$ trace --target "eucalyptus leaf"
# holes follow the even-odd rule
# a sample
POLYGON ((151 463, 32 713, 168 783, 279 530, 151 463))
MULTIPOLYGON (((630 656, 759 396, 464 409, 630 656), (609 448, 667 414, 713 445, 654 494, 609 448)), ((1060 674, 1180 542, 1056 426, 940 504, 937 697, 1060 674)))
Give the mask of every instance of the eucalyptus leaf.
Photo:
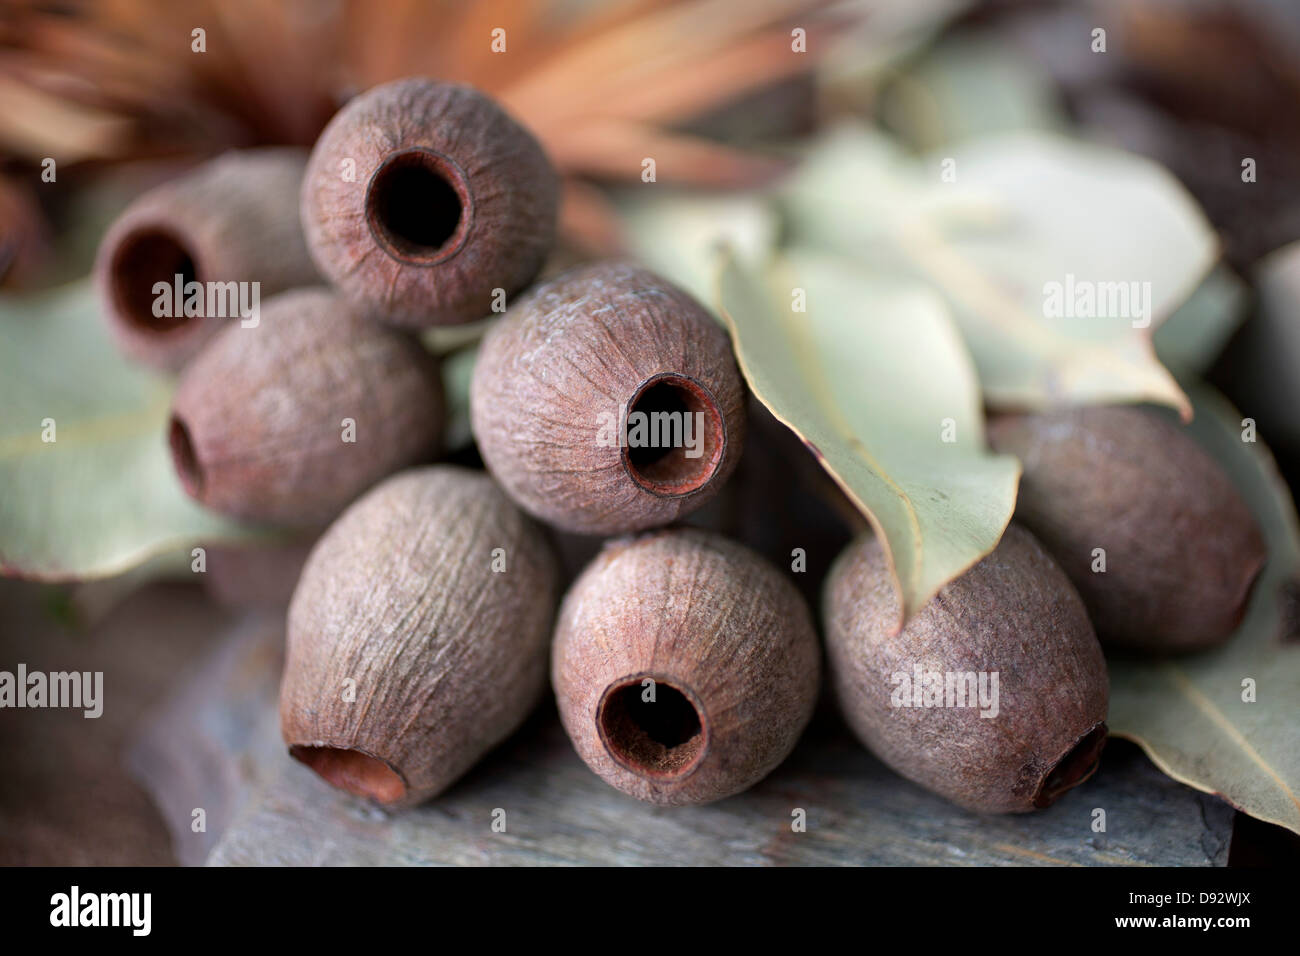
POLYGON ((817 79, 825 99, 850 115, 870 113, 876 102, 880 89, 904 62, 932 43, 948 24, 974 5, 974 0, 908 0, 904 2, 884 2, 869 0, 870 16, 849 17, 818 66, 817 79))
POLYGON ((975 36, 959 35, 941 40, 895 76, 884 91, 879 112, 885 125, 914 149, 928 150, 976 136, 1025 129, 1062 130, 1067 124, 1056 85, 1049 72, 1024 55, 1010 38, 1000 34, 987 33, 975 36))
POLYGON ((0 517, 0 572, 45 580, 71 580, 103 577, 121 573, 160 553, 198 543, 234 540, 264 533, 230 521, 200 507, 186 496, 175 477, 166 443, 171 383, 124 361, 117 353, 96 313, 96 301, 88 283, 80 282, 31 299, 0 298, 0 517))
POLYGON ((1194 788, 1219 795, 1248 815, 1300 832, 1300 643, 1288 631, 1300 586, 1300 531, 1292 497, 1264 446, 1244 441, 1241 415, 1206 385, 1187 385, 1196 413, 1190 432, 1227 471, 1247 501, 1267 540, 1269 557, 1239 631, 1221 648, 1191 657, 1162 662, 1110 661, 1111 695, 1109 722, 1112 734, 1136 741, 1164 773, 1194 788))
POLYGON ((740 366, 756 397, 800 436, 885 542, 900 599, 899 627, 942 587, 994 549, 1014 510, 1019 468, 1016 459, 987 452, 979 389, 970 358, 940 296, 917 283, 872 273, 839 259, 797 250, 754 269, 729 252, 721 259, 717 302, 732 334, 740 366))
POLYGON ((478 356, 478 346, 475 344, 445 356, 442 363, 442 378, 447 399, 446 432, 443 443, 447 450, 454 451, 469 446, 474 440, 470 423, 469 396, 474 367, 478 356))
POLYGON ((644 198, 644 190, 624 195, 617 206, 627 242, 642 262, 686 289, 704 304, 711 304, 715 289, 717 252, 724 243, 746 261, 757 261, 777 247, 782 226, 773 204, 755 192, 715 193, 657 190, 652 198, 644 198))
POLYGON ((828 134, 787 188, 784 199, 794 240, 848 254, 867 267, 922 277, 944 293, 972 351, 986 398, 997 407, 1039 407, 1056 403, 1150 401, 1174 407, 1186 418, 1191 408, 1174 379, 1156 359, 1150 338, 1155 328, 1192 293, 1218 257, 1217 239, 1200 210, 1169 172, 1143 157, 1041 131, 994 136, 953 145, 945 153, 914 160, 881 134, 849 126, 828 134))
POLYGON ((1214 362, 1244 318, 1249 298, 1247 287, 1229 266, 1220 263, 1206 278, 1187 301, 1155 331, 1154 342, 1157 355, 1162 363, 1181 374, 1203 374, 1214 362))
POLYGON ((421 342, 433 354, 443 356, 476 345, 499 317, 496 313, 471 322, 458 325, 432 327, 423 331, 420 335, 421 342))

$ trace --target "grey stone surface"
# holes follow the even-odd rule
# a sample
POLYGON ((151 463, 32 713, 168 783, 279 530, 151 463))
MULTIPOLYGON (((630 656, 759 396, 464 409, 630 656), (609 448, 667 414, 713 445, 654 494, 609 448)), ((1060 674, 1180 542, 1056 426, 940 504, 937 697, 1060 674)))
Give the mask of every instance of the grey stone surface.
MULTIPOLYGON (((1131 745, 1115 741, 1096 778, 1046 811, 1029 816, 987 817, 965 812, 896 776, 856 744, 831 716, 820 719, 788 762, 749 792, 707 807, 655 808, 627 798, 591 773, 575 754, 549 707, 447 793, 418 809, 391 815, 332 789, 280 751, 254 796, 218 842, 208 861, 212 865, 716 865, 1224 865, 1233 822, 1231 808, 1215 798, 1192 791, 1164 777, 1131 745), (1091 831, 1094 807, 1106 810, 1106 833, 1091 831), (792 830, 795 809, 806 811, 806 832, 792 830), (505 832, 493 832, 494 810, 505 810, 505 832)), ((264 732, 275 734, 275 720, 267 719, 264 732)))
POLYGON ((705 807, 655 808, 626 797, 593 775, 573 752, 551 704, 544 705, 519 732, 443 795, 415 810, 390 814, 333 789, 287 755, 279 737, 276 694, 282 626, 253 617, 237 624, 196 674, 154 713, 134 748, 134 761, 173 830, 173 842, 184 863, 206 856, 209 865, 1080 865, 1223 865, 1226 861, 1234 813, 1224 802, 1166 779, 1133 745, 1112 739, 1097 776, 1044 812, 1019 816, 982 816, 963 811, 897 776, 857 744, 825 702, 792 757, 772 775, 745 794, 705 807), (190 832, 191 812, 195 806, 208 807, 208 834, 190 832), (1091 830, 1096 808, 1106 812, 1106 832, 1091 830), (806 831, 795 833, 793 813, 806 812, 806 831), (505 832, 492 829, 496 810, 504 811, 505 832))
POLYGON ((201 865, 252 790, 259 771, 280 756, 283 748, 264 731, 268 702, 275 702, 283 654, 283 614, 249 613, 232 625, 219 646, 198 663, 194 673, 145 717, 126 756, 130 773, 150 792, 171 834, 173 851, 181 865, 201 865))

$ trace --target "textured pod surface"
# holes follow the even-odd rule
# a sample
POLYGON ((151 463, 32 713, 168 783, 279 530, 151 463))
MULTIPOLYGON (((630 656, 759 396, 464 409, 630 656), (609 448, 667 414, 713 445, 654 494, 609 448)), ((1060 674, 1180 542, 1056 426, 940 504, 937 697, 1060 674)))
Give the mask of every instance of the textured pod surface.
POLYGON ((714 534, 683 528, 610 542, 573 585, 560 608, 552 656, 552 679, 565 729, 582 759, 609 784, 641 800, 664 805, 704 804, 743 791, 767 775, 790 753, 813 712, 819 681, 820 652, 807 606, 787 578, 748 549, 714 534))
POLYGON ((231 319, 229 308, 213 309, 224 314, 186 317, 173 307, 173 316, 155 316, 156 282, 174 285, 176 275, 202 283, 259 283, 260 301, 283 291, 320 282, 307 250, 296 208, 307 157, 305 149, 270 148, 229 152, 137 198, 111 226, 100 245, 94 272, 103 312, 124 352, 132 357, 165 368, 178 369, 231 319))
POLYGON ((301 215, 309 246, 322 272, 367 315, 391 324, 413 328, 468 322, 490 314, 496 288, 512 296, 538 273, 554 241, 559 198, 559 179, 538 142, 494 102, 472 88, 417 78, 386 83, 354 98, 330 121, 314 148, 302 188, 301 215))
POLYGON ((998 451, 1018 455, 1024 466, 1016 515, 1050 551, 1079 589, 1100 639, 1108 647, 1155 653, 1179 653, 1214 646, 1230 636, 1242 619, 1253 584, 1266 559, 1266 544, 1249 510, 1223 470, 1179 427, 1154 413, 1131 407, 1104 406, 995 418, 989 425, 989 440, 998 451), (1094 549, 1104 549, 1105 572, 1093 571, 1100 557, 1094 549))
POLYGON ((873 536, 861 536, 838 558, 827 583, 824 608, 828 657, 833 688, 847 722, 870 750, 903 776, 967 808, 987 812, 1023 812, 1043 807, 1092 774, 1105 741, 1109 684, 1104 659, 1080 598, 1066 576, 1031 534, 1012 524, 994 552, 938 593, 898 635, 889 633, 897 617, 897 600, 881 545, 873 536))
POLYGON ((390 806, 414 805, 444 790, 523 721, 545 691, 548 643, 556 596, 555 563, 542 534, 484 474, 450 466, 431 466, 394 475, 352 505, 325 534, 309 558, 289 609, 287 652, 280 707, 282 735, 292 754, 335 786, 390 806))
POLYGON ((565 530, 590 534, 613 534, 663 525, 693 511, 718 492, 740 458, 745 432, 744 391, 726 332, 688 294, 645 269, 624 262, 605 262, 576 268, 540 286, 513 306, 488 334, 481 347, 471 387, 471 423, 484 460, 496 478, 525 510, 565 530), (656 437, 667 438, 651 448, 639 442, 656 437))
POLYGON ((265 306, 259 327, 243 329, 238 322, 221 331, 183 372, 173 403, 169 437, 174 465, 188 494, 208 507, 236 517, 294 526, 322 525, 335 517, 356 495, 395 470, 432 458, 439 447, 445 402, 437 362, 417 342, 355 315, 341 298, 320 288, 283 293, 265 306))

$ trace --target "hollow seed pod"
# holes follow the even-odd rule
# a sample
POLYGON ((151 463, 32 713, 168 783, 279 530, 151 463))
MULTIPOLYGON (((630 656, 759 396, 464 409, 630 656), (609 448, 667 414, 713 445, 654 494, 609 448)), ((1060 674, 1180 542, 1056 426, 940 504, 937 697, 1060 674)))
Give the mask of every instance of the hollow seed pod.
POLYGON ((515 304, 488 333, 480 349, 471 386, 471 424, 485 462, 499 482, 526 511, 564 530, 589 534, 615 534, 667 524, 698 508, 717 493, 739 460, 745 432, 744 394, 727 334, 689 295, 652 273, 628 263, 604 262, 575 269, 541 285, 515 304))
POLYGON ((451 466, 431 466, 391 476, 348 508, 323 536, 307 562, 289 610, 286 660, 280 706, 282 735, 292 755, 336 787, 388 806, 412 806, 441 792, 520 725, 545 692, 548 643, 556 596, 555 563, 540 529, 524 516, 485 474, 451 466))
POLYGON ((386 83, 354 98, 327 124, 312 153, 302 190, 301 213, 308 244, 321 270, 361 311, 383 322, 410 328, 463 323, 489 315, 499 295, 511 296, 533 280, 553 244, 558 213, 559 179, 538 142, 491 99, 469 87, 416 78, 386 83))
POLYGON ((962 806, 982 812, 1023 812, 1047 806, 1094 771, 1107 735, 1108 678, 1103 656, 1079 596, 1064 573, 1029 533, 1012 524, 993 553, 939 591, 899 633, 893 635, 899 605, 881 543, 870 535, 861 536, 838 557, 826 585, 824 608, 829 669, 838 704, 851 728, 869 749, 900 774, 962 806))
POLYGON ((307 154, 304 149, 268 148, 229 152, 137 198, 112 224, 100 245, 94 271, 102 310, 122 350, 135 359, 172 370, 182 366, 224 325, 278 292, 320 282, 307 250, 296 210, 307 154), (201 297, 192 295, 194 282, 200 283, 201 297))
POLYGON ((1168 654, 1213 647, 1231 635, 1242 619, 1252 587, 1266 559, 1266 549, 1259 527, 1230 480, 1214 460, 1176 425, 1149 411, 1131 407, 1103 406, 995 418, 989 425, 989 440, 998 451, 1017 455, 1024 463, 1016 518, 1030 528, 1066 571, 1084 599, 1100 639, 1109 648, 1168 654))
POLYGON ((356 316, 342 300, 321 288, 286 292, 265 305, 258 327, 243 328, 238 322, 221 331, 184 371, 173 401, 169 438, 174 466, 187 493, 206 506, 235 517, 293 526, 323 525, 334 518, 356 495, 394 471, 431 458, 438 450, 443 420, 444 399, 437 362, 415 340, 356 316))
POLYGON ((681 528, 611 541, 572 586, 558 616, 552 656, 552 678, 563 723, 579 755, 605 781, 640 800, 665 805, 704 804, 741 792, 762 779, 790 753, 813 712, 819 680, 820 652, 807 606, 787 578, 748 549, 717 535, 681 528))

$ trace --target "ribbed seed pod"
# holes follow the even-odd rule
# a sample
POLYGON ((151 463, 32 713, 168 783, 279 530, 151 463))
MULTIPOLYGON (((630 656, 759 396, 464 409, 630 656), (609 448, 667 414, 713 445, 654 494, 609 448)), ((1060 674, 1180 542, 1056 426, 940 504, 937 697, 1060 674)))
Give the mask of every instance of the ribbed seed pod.
POLYGON ((282 735, 292 754, 333 785, 388 806, 412 806, 441 792, 520 725, 545 691, 547 652, 556 596, 555 561, 542 534, 483 473, 450 466, 432 466, 394 475, 355 502, 328 530, 310 556, 289 609, 286 659, 280 706, 282 735))
POLYGON ((186 491, 204 505, 232 516, 283 525, 312 526, 330 522, 356 495, 392 472, 430 458, 439 450, 445 402, 437 362, 417 342, 355 315, 339 297, 321 288, 284 293, 265 305, 258 327, 244 329, 238 322, 225 329, 185 369, 174 397, 169 437, 174 465, 186 491))
POLYGON ((579 755, 605 781, 640 800, 666 805, 703 804, 741 792, 761 780, 790 753, 813 712, 819 681, 820 653, 808 608, 791 583, 755 553, 720 536, 691 529, 661 531, 610 542, 573 585, 560 608, 552 655, 552 678, 563 723, 579 755))
MULTIPOLYGON (((307 157, 305 149, 269 148, 229 152, 139 197, 115 221, 100 244, 95 273, 102 310, 124 352, 142 362, 177 370, 236 314, 241 288, 226 283, 256 283, 260 303, 281 291, 320 282, 305 244, 296 208, 307 157), (174 291, 178 274, 183 288, 189 282, 204 283, 203 315, 184 316, 184 300, 177 302, 174 292, 164 301, 154 289, 160 281, 174 291)), ((251 303, 252 285, 244 285, 244 304, 251 303)))
POLYGON ((944 588, 897 634, 892 634, 899 605, 879 540, 864 534, 839 556, 826 585, 824 609, 830 679, 845 719, 865 745, 900 774, 964 807, 982 812, 1024 812, 1050 805, 1058 796, 1092 775, 1105 742, 1108 687, 1107 668, 1080 598, 1064 573, 1029 533, 1012 524, 993 553, 944 588))
POLYGON ((1080 591, 1100 639, 1107 647, 1161 654, 1187 652, 1215 646, 1231 635, 1242 619, 1254 583, 1266 559, 1266 547, 1257 524, 1229 478, 1199 445, 1169 420, 1134 407, 1102 406, 996 418, 989 425, 989 440, 998 451, 1017 455, 1024 463, 1016 516, 1039 537, 1080 591))
POLYGON ((666 524, 694 510, 718 492, 740 458, 745 432, 744 393, 726 332, 689 295, 649 271, 624 262, 604 262, 577 268, 537 287, 512 307, 488 333, 480 349, 471 387, 471 424, 485 462, 499 482, 529 512, 567 531, 591 534, 615 534, 666 524))
POLYGON ((559 198, 559 179, 539 143, 488 97, 469 87, 416 78, 386 83, 354 98, 329 122, 313 150, 302 192, 301 213, 308 244, 322 272, 354 303, 373 318, 409 329, 466 322, 490 315, 497 288, 508 297, 526 286, 539 271, 554 241, 559 198))

